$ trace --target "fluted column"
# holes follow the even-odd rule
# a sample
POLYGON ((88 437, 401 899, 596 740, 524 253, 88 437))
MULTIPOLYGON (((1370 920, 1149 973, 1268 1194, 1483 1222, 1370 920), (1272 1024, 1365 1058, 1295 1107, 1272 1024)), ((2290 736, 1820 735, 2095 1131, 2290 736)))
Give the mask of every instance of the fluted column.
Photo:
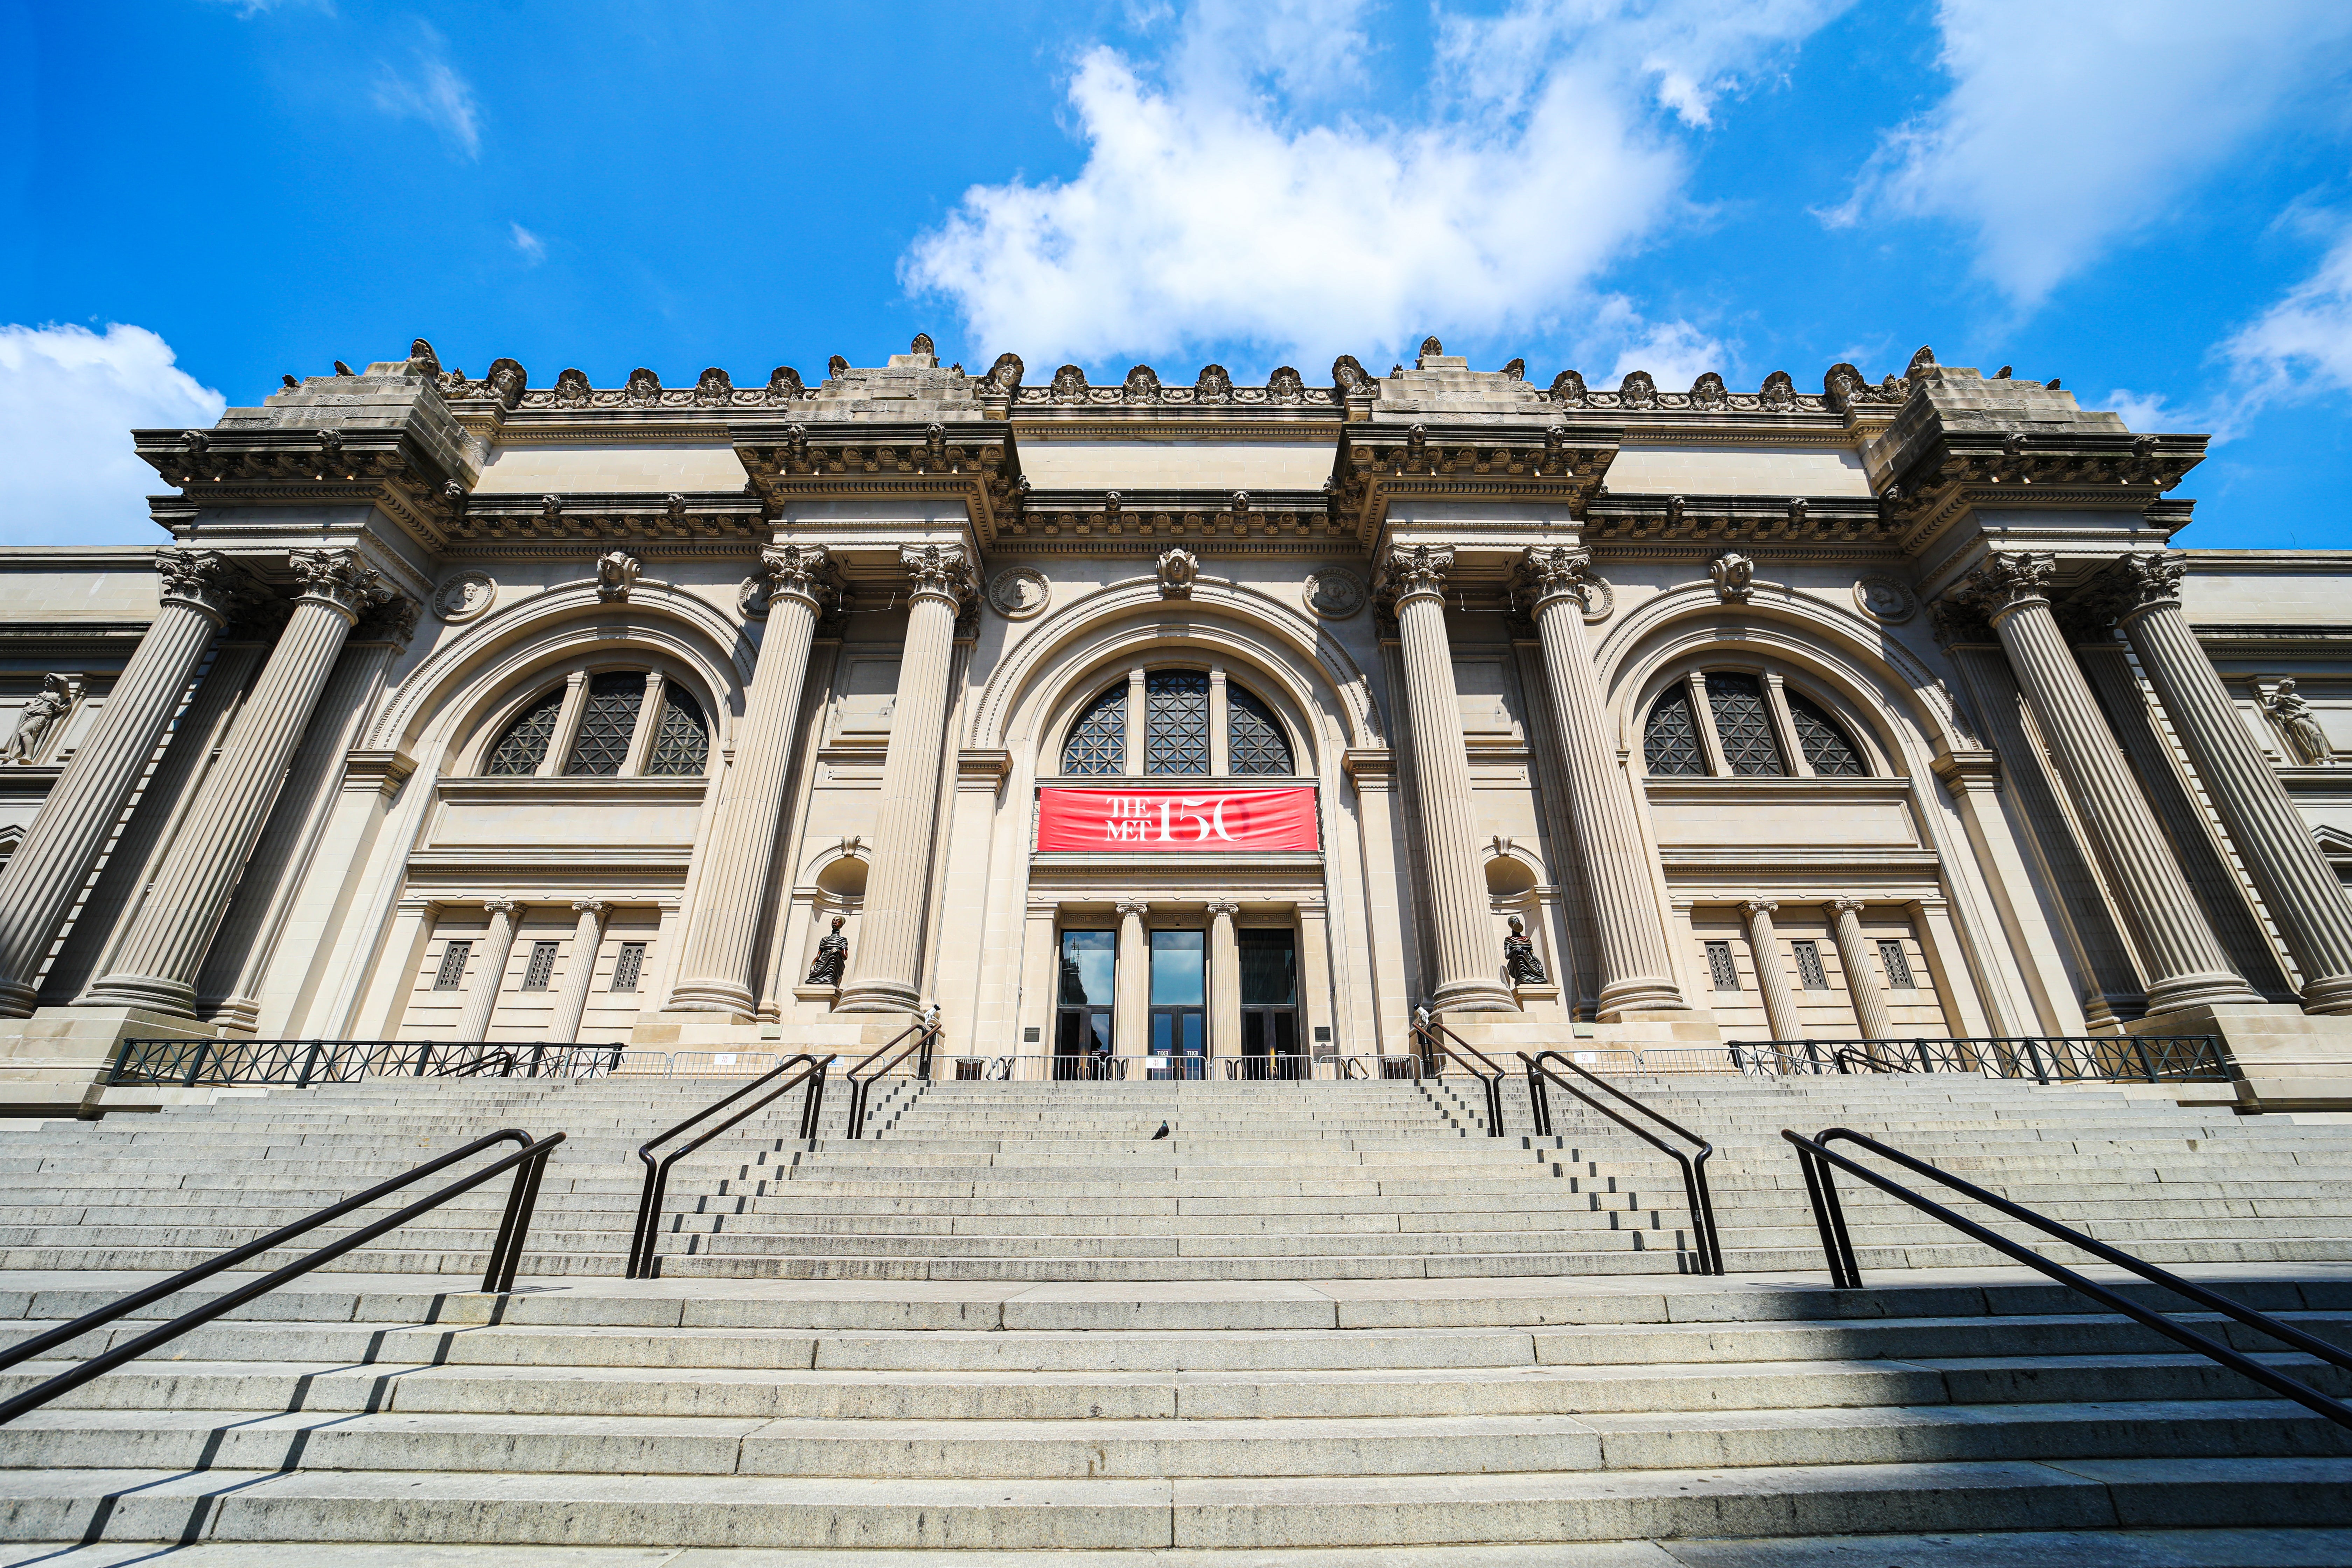
POLYGON ((0 873, 0 1017, 25 1017, 34 1010, 40 968, 188 686, 189 678, 229 611, 238 575, 225 557, 213 552, 164 549, 155 556, 163 593, 157 616, 112 688, 89 733, 56 780, 22 841, 0 873))
POLYGON ((513 899, 493 898, 483 900, 489 918, 488 931, 477 960, 475 983, 467 996, 456 1037, 461 1041, 479 1041, 487 1039, 524 905, 513 899))
POLYGON ((1829 902, 1835 942, 1862 1037, 1872 1040, 1892 1037, 1894 1031, 1882 987, 1871 962, 1870 945, 1862 934, 1859 915, 1864 901, 1854 897, 1842 897, 1829 902))
POLYGON ((2260 1004, 2262 999, 2231 967, 2164 839, 2052 611, 2048 590, 2055 569, 2053 556, 2028 552, 1995 552, 1960 587, 1962 596, 1974 600, 1992 625, 2112 875, 2126 919, 2136 932, 2148 976, 2147 1005, 2151 1014, 2209 1004, 2260 1004))
POLYGON ((916 1011, 919 1004, 918 968, 939 797, 945 714, 956 619, 976 593, 970 565, 961 549, 932 546, 901 552, 911 589, 893 723, 886 758, 876 828, 877 847, 869 875, 861 940, 837 1012, 916 1011))
POLYGON ((1495 948, 1472 816, 1471 783, 1443 606, 1444 576, 1454 560, 1451 550, 1423 546, 1392 552, 1381 571, 1381 593, 1393 597, 1407 685, 1416 788, 1432 901, 1437 981, 1429 1001, 1433 1009, 1461 1011, 1517 1011, 1516 1001, 1497 977, 1500 952, 1495 948))
POLYGON ((815 630, 831 574, 830 558, 822 547, 784 547, 767 552, 761 566, 770 586, 767 623, 726 788, 705 853, 705 862, 667 1007, 751 1017, 756 1006, 754 963, 762 903, 779 832, 783 822, 796 725, 815 630))
POLYGON ((1241 996, 1238 948, 1234 920, 1240 906, 1232 900, 1218 900, 1206 905, 1212 921, 1209 940, 1210 1018, 1209 1050, 1212 1055, 1238 1055, 1242 1047, 1241 996))
POLYGON ((1746 918, 1751 954, 1772 1037, 1777 1040, 1797 1040, 1804 1037, 1796 1004, 1780 961, 1772 914, 1777 909, 1777 900, 1759 898, 1745 900, 1740 907, 1746 918))
POLYGON ((1597 1013, 1605 1021, 1636 1010, 1686 1009, 1666 944, 1664 925, 1625 779, 1617 766, 1603 700, 1585 640, 1583 614, 1591 576, 1589 551, 1555 547, 1528 550, 1521 567, 1520 583, 1530 591, 1564 757, 1572 826, 1588 882, 1600 983, 1597 1013))
POLYGON ((1119 921, 1114 988, 1114 1042, 1116 1053, 1123 1058, 1146 1056, 1149 1048, 1149 983, 1148 903, 1141 900, 1121 900, 1115 907, 1119 921))
POLYGON ((578 918, 562 989, 552 1016, 547 1037, 551 1043, 570 1044, 576 1041, 595 971, 610 906, 608 902, 591 899, 572 902, 578 918))
POLYGON ((392 591, 353 550, 295 551, 289 561, 303 588, 255 686, 233 724, 113 961, 114 968, 80 998, 89 1005, 133 1006, 194 1017, 196 983, 205 954, 348 635, 362 612, 393 597, 392 591))
POLYGON ((2108 577, 2119 595, 2119 619, 2231 837, 2300 971, 2304 1008, 2313 1014, 2352 1014, 2352 905, 2290 796, 2256 746, 2228 692, 2185 619, 2178 590, 2186 562, 2178 553, 2129 555, 2108 577))

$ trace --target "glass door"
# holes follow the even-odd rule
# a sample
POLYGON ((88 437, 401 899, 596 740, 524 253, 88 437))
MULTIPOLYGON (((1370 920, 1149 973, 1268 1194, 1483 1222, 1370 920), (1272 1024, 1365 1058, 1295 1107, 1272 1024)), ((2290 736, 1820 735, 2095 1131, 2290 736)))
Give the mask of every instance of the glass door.
POLYGON ((1296 932, 1286 929, 1243 929, 1236 932, 1240 969, 1243 1077, 1254 1079, 1307 1077, 1309 1065, 1301 1054, 1298 1022, 1296 932))
POLYGON ((1202 1079, 1207 1076, 1205 1015, 1205 932, 1198 930, 1155 930, 1150 932, 1150 1077, 1202 1079))
POLYGON ((1065 930, 1062 933, 1057 1014, 1052 1076, 1058 1080, 1105 1076, 1113 1046, 1113 1005, 1115 994, 1116 934, 1109 931, 1065 930))

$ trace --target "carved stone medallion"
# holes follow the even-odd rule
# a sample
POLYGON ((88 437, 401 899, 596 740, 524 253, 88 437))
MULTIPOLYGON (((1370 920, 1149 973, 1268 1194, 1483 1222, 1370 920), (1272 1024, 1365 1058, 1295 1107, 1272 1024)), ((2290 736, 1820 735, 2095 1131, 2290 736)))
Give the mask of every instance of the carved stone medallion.
POLYGON ((477 571, 470 571, 454 576, 440 585, 433 595, 432 604, 435 614, 446 624, 462 624, 480 616, 493 605, 498 585, 488 574, 477 571))
POLYGON ((1582 618, 1589 626, 1607 621, 1614 612, 1614 587, 1604 578, 1594 573, 1590 578, 1583 601, 1582 618))
POLYGON ((1024 620, 1042 614, 1051 597, 1050 583, 1041 573, 1026 567, 1015 567, 998 573, 991 581, 988 592, 989 603, 1007 620, 1024 620))
POLYGON ((761 619, 768 616, 770 605, 770 583, 764 574, 755 574, 740 583, 735 595, 739 611, 746 619, 761 619))
POLYGON ((1896 624, 1908 620, 1917 610, 1917 597, 1907 585, 1894 578, 1885 576, 1872 576, 1862 579, 1855 584, 1853 591, 1856 605, 1863 614, 1881 623, 1896 624))
POLYGON ((1306 584, 1306 603, 1318 616, 1327 619, 1344 619, 1355 615, 1363 607, 1368 596, 1364 583, 1352 573, 1339 568, 1330 568, 1314 574, 1306 584))

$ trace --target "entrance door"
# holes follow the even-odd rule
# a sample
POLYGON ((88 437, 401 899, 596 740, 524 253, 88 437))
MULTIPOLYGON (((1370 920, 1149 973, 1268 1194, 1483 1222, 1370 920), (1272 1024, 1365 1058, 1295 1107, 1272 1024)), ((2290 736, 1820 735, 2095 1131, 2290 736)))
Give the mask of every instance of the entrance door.
POLYGON ((1207 1076, 1207 1046, 1205 1024, 1205 932, 1198 930, 1154 930, 1150 933, 1150 1077, 1202 1079, 1207 1076))
POLYGON ((1236 931, 1240 968, 1243 1075, 1250 1079, 1307 1077, 1309 1065, 1300 1050, 1298 1023, 1296 932, 1286 929, 1244 929, 1236 931))
POLYGON ((1066 930, 1062 934, 1057 1015, 1052 1077, 1061 1080, 1097 1076, 1113 1048, 1113 1004, 1115 994, 1116 934, 1108 931, 1066 930))

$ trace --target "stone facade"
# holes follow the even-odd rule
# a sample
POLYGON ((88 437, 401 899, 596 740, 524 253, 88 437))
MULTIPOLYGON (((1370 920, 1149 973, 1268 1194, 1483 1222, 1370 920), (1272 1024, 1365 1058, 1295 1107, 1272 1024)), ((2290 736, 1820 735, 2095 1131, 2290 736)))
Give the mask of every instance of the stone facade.
POLYGON ((1108 386, 1066 365, 1037 385, 1013 354, 973 376, 918 341, 882 367, 667 388, 648 370, 609 390, 568 369, 542 389, 510 360, 473 379, 416 343, 408 358, 297 384, 204 431, 137 431, 167 548, 1 552, 0 1093, 16 1106, 79 1104, 116 1041, 154 1036, 588 1040, 675 1050, 856 1047, 936 1005, 966 1070, 1051 1073, 1099 1055, 1148 1072, 1264 1054, 1268 1064, 1402 1054, 1417 1007, 1496 1047, 1584 1040, 1701 1048, 1736 1038, 2221 1033, 2263 1104, 2352 1100, 2352 554, 2173 551, 2204 437, 2138 434, 2053 386, 1938 365, 1927 351, 1876 384, 1839 364, 1813 395, 1778 374, 1755 393, 1475 371, 1437 343, 1381 379, 1344 356, 1319 386, 1286 368, 1249 387, 1211 365, 1187 385, 1141 366, 1108 386))

